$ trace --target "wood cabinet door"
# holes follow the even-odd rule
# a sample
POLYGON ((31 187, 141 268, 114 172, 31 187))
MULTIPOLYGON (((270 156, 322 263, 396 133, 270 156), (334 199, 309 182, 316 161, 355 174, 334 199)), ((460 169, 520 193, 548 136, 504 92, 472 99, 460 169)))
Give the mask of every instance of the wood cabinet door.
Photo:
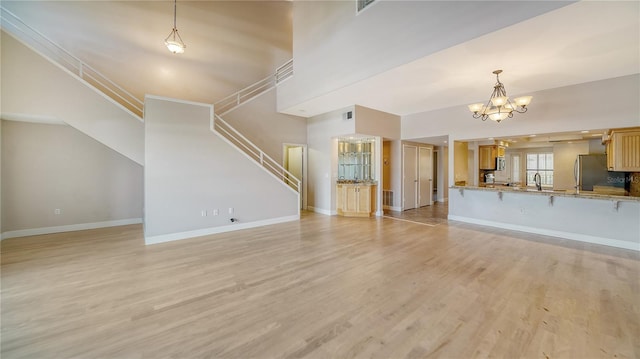
POLYGON ((359 201, 358 197, 357 186, 350 185, 345 187, 344 196, 345 196, 344 200, 345 206, 343 209, 344 212, 358 212, 358 201, 359 201))
POLYGON ((614 132, 612 140, 613 144, 614 168, 615 171, 635 172, 640 171, 640 130, 638 131, 620 132, 618 133, 614 132))
POLYGON ((495 146, 479 146, 479 169, 495 169, 495 146))
POLYGON ((363 213, 371 213, 371 190, 372 186, 364 186, 362 187, 358 187, 358 212, 363 213))

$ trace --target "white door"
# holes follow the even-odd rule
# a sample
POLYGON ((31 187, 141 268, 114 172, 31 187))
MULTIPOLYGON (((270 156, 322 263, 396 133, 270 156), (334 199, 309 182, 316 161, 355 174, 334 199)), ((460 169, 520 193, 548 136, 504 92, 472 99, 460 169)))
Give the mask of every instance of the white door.
POLYGON ((406 210, 416 208, 418 204, 417 202, 418 172, 418 164, 417 147, 408 145, 404 145, 403 148, 403 209, 406 210))
POLYGON ((419 205, 420 207, 432 205, 433 185, 432 174, 433 176, 432 149, 425 147, 420 147, 419 150, 419 198, 419 205))

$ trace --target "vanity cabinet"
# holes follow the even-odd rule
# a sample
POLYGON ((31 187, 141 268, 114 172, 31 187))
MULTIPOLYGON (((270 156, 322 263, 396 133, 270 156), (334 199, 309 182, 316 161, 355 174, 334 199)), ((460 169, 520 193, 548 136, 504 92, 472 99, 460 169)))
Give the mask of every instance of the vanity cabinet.
POLYGON ((631 129, 613 130, 610 135, 609 139, 606 143, 607 163, 607 167, 609 171, 629 172, 640 172, 640 127, 631 129))
POLYGON ((356 217, 369 217, 375 213, 376 193, 376 184, 363 184, 361 183, 355 184, 337 183, 337 196, 336 200, 337 204, 337 215, 356 217))

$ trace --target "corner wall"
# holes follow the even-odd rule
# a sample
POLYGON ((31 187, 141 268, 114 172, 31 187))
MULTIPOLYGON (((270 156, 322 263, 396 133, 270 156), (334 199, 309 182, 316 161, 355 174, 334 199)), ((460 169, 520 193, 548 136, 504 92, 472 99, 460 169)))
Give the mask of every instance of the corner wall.
POLYGON ((143 168, 136 163, 69 126, 7 121, 3 119, 1 123, 2 151, 1 171, 2 175, 2 224, 3 238, 7 238, 136 223, 142 221, 143 168))
POLYGON ((307 121, 308 157, 308 206, 310 210, 329 215, 335 214, 335 182, 337 178, 337 141, 332 138, 337 136, 355 134, 355 119, 346 120, 343 116, 346 111, 354 111, 354 106, 335 111, 310 118, 307 121))
POLYGON ((293 6, 293 52, 295 76, 278 87, 278 109, 283 110, 383 72, 477 37, 567 5, 572 2, 511 1, 507 3, 498 1, 376 1, 360 13, 356 13, 356 1, 294 1, 293 6))
POLYGON ((274 88, 264 93, 221 117, 222 118, 277 162, 282 165, 283 157, 283 143, 302 144, 307 144, 306 118, 279 113, 276 111, 276 89, 274 88))
POLYGON ((41 118, 53 118, 66 123, 138 163, 144 165, 144 126, 141 119, 74 74, 51 62, 3 31, 1 37, 2 57, 1 61, 2 115, 4 119, 41 118))
POLYGON ((152 96, 147 96, 145 100, 145 237, 145 242, 149 244, 200 236, 299 219, 298 194, 211 130, 212 105, 188 102, 152 96), (231 222, 230 218, 237 218, 237 222, 231 222))

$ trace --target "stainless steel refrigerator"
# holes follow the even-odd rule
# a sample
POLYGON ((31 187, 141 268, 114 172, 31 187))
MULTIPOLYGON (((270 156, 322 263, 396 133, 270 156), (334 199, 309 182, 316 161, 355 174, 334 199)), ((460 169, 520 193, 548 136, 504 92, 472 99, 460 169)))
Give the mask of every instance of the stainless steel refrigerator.
POLYGON ((609 172, 607 169, 607 159, 605 154, 590 154, 588 155, 578 155, 574 167, 574 176, 577 185, 580 190, 589 191, 593 191, 593 186, 607 186, 612 187, 625 188, 626 182, 626 172, 609 172))

